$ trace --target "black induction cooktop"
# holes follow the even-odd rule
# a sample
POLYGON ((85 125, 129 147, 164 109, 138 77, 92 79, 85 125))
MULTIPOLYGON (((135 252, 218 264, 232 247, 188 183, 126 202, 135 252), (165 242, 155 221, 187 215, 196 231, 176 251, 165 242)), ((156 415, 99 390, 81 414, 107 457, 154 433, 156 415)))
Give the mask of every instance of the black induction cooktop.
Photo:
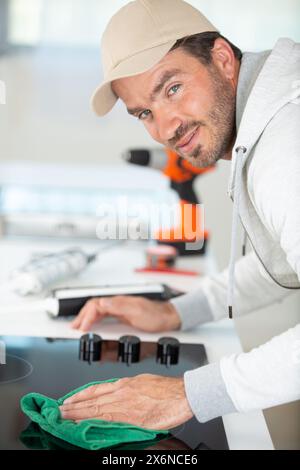
MULTIPOLYGON (((123 337, 116 341, 104 340, 94 335, 85 335, 81 341, 72 339, 56 339, 10 336, 0 337, 1 356, 0 373, 0 406, 1 410, 0 449, 14 450, 35 449, 70 449, 74 447, 43 432, 22 413, 19 403, 22 396, 30 392, 38 392, 54 398, 60 398, 71 390, 89 382, 117 377, 117 378, 145 373, 173 376, 181 376, 185 371, 208 364, 203 344, 191 344, 179 343, 173 338, 163 338, 157 342, 144 342, 135 337, 123 337), (6 353, 6 361, 3 365, 4 349, 6 353)), ((220 417, 202 425, 194 418, 171 431, 171 436, 163 441, 143 444, 143 449, 179 449, 183 450, 228 449, 223 422, 220 417)), ((131 449, 140 449, 140 444, 130 444, 131 449)))

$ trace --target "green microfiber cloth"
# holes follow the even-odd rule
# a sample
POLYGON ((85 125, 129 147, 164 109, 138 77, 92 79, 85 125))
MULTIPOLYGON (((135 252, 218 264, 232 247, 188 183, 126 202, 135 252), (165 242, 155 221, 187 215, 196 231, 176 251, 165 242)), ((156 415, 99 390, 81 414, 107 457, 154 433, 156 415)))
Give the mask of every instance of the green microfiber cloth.
MULTIPOLYGON (((27 428, 21 432, 19 438, 26 448, 32 450, 61 450, 65 451, 72 450, 79 450, 79 447, 72 445, 65 441, 53 436, 45 431, 36 423, 30 422, 27 428)), ((155 445, 159 442, 164 441, 169 439, 169 435, 160 435, 154 439, 141 442, 137 442, 126 444, 122 444, 117 446, 113 446, 112 450, 144 450, 155 445)))
POLYGON ((19 437, 20 441, 24 444, 25 447, 31 450, 78 450, 79 448, 50 434, 45 431, 36 423, 31 422, 26 429, 22 431, 19 437))
POLYGON ((56 400, 37 393, 30 393, 21 398, 21 409, 29 418, 40 426, 45 431, 73 445, 90 450, 97 450, 114 446, 124 443, 139 442, 156 439, 158 437, 168 434, 168 431, 146 429, 126 423, 112 422, 95 419, 88 419, 77 423, 71 420, 62 419, 59 408, 67 398, 92 385, 115 381, 119 379, 110 379, 112 380, 93 382, 85 385, 56 400))

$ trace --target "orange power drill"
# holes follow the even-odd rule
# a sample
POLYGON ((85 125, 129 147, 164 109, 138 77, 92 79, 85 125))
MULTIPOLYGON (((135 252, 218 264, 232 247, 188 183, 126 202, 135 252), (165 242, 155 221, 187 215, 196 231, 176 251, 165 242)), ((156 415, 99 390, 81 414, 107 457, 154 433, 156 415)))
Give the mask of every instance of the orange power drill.
POLYGON ((124 158, 127 162, 160 170, 165 175, 170 179, 170 187, 177 192, 180 200, 179 204, 180 220, 179 225, 170 229, 164 230, 159 230, 155 237, 158 243, 162 243, 174 246, 180 255, 204 254, 207 242, 209 236, 208 232, 204 227, 204 219, 199 200, 193 188, 193 183, 196 177, 207 172, 212 170, 213 167, 199 168, 194 166, 181 157, 175 152, 169 149, 164 148, 158 149, 130 149, 123 154, 124 158))

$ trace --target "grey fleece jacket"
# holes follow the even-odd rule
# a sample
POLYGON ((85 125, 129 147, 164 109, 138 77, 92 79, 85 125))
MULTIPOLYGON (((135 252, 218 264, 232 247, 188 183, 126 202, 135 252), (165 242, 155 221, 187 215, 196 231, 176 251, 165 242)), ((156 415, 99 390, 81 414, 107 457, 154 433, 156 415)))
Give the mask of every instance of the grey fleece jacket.
MULTIPOLYGON (((250 202, 255 207, 249 220, 258 235, 253 246, 259 254, 252 252, 237 262, 234 296, 236 317, 284 298, 290 291, 285 288, 288 280, 290 288, 298 287, 300 279, 300 217, 294 207, 300 207, 300 159, 300 108, 299 104, 300 88, 300 47, 288 39, 278 40, 274 50, 256 54, 244 52, 240 68, 237 93, 236 115, 239 145, 241 134, 249 147, 252 138, 252 157, 241 171, 241 182, 246 188, 239 214, 247 228, 250 202), (255 112, 258 107, 265 107, 268 120, 255 136, 253 130, 265 109, 255 112), (284 164, 287 177, 285 181, 281 176, 281 169, 284 164), (267 252, 269 245, 274 245, 273 257, 267 252), (268 113, 273 107, 275 112, 268 117, 268 113), (289 96, 289 80, 291 80, 291 92, 289 96), (271 242, 264 243, 268 236, 271 242), (247 136, 247 126, 250 130, 247 136), (268 100, 268 91, 271 86, 268 100)), ((300 370, 296 345, 300 345, 300 325, 247 354, 239 354, 223 358, 220 362, 186 372, 184 378, 187 397, 192 410, 199 421, 204 422, 227 413, 247 411, 266 408, 300 398, 300 370)), ((217 320, 226 316, 226 292, 230 279, 230 273, 226 270, 212 278, 204 278, 198 290, 171 300, 181 318, 181 328, 185 330, 205 322, 217 320)), ((236 164, 233 157, 233 172, 236 164)))

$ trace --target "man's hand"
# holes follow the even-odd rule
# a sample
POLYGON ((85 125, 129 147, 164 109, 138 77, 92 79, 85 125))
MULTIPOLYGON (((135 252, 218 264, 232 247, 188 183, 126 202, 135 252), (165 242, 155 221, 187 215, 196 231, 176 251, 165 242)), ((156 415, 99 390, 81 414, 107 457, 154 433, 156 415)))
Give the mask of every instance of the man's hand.
POLYGON ((147 374, 143 374, 134 377, 121 379, 116 382, 96 385, 91 386, 67 399, 60 408, 62 418, 77 421, 93 418, 108 421, 123 422, 149 429, 158 430, 164 430, 173 428, 189 420, 193 415, 186 398, 183 378, 165 377, 147 374))
POLYGON ((76 318, 71 324, 71 328, 79 329, 83 331, 88 331, 95 322, 102 319, 106 316, 114 316, 121 322, 143 331, 150 332, 161 332, 179 329, 180 325, 180 318, 175 308, 170 302, 154 301, 141 297, 127 296, 118 296, 114 297, 107 297, 91 299, 85 304, 76 318))

